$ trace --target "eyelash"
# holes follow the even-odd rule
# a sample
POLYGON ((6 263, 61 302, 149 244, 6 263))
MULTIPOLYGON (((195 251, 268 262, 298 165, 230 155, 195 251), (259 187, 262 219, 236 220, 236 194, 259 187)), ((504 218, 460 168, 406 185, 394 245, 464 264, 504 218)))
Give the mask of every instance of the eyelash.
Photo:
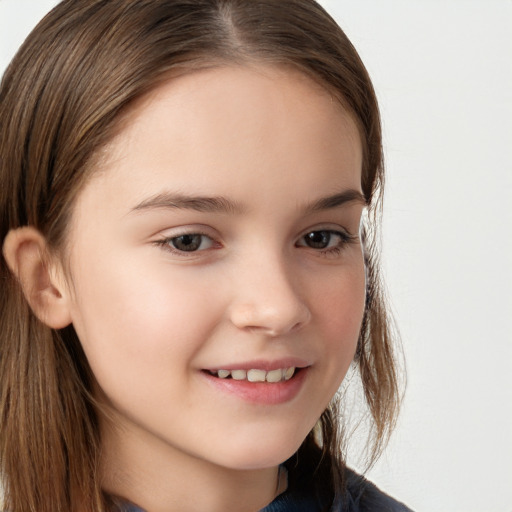
MULTIPOLYGON (((163 238, 154 242, 156 245, 168 251, 181 257, 189 257, 194 254, 212 248, 220 247, 220 244, 213 239, 207 234, 199 232, 192 232, 188 233, 183 233, 175 236, 163 238), (192 251, 181 250, 173 246, 176 240, 185 237, 201 237, 200 246, 192 251), (212 246, 201 250, 200 247, 203 243, 205 238, 210 240, 212 246)), ((358 242, 358 237, 343 231, 327 229, 318 229, 309 231, 300 237, 298 241, 304 241, 308 235, 314 235, 322 234, 328 237, 327 244, 331 243, 331 237, 339 237, 340 241, 334 247, 316 248, 311 246, 306 243, 302 244, 298 242, 294 245, 297 247, 309 248, 323 256, 338 256, 346 246, 358 242)))
MULTIPOLYGON (((350 244, 356 243, 358 241, 358 237, 350 234, 348 232, 344 231, 328 229, 316 229, 308 232, 301 236, 299 240, 304 240, 308 235, 319 234, 327 235, 329 237, 328 244, 330 243, 333 236, 339 238, 339 242, 333 247, 320 248, 316 248, 316 251, 321 255, 326 257, 331 256, 337 256, 350 244)), ((299 246, 297 242, 296 246, 301 247, 310 248, 315 250, 315 248, 305 244, 299 246)))
POLYGON ((163 249, 179 256, 186 257, 195 253, 204 251, 205 249, 200 251, 196 250, 190 251, 181 250, 172 246, 173 242, 181 238, 186 237, 201 237, 201 242, 201 246, 205 238, 211 241, 212 246, 216 245, 220 247, 219 243, 215 242, 212 237, 204 233, 200 232, 192 232, 188 233, 186 232, 170 237, 166 237, 156 241, 155 244, 163 249))

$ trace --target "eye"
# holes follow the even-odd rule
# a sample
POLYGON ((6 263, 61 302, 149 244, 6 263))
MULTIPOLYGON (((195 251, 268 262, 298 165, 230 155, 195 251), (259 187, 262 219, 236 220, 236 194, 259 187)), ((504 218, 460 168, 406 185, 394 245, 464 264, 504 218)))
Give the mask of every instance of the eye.
POLYGON ((304 236, 304 241, 306 245, 312 248, 319 249, 324 249, 328 247, 333 237, 332 232, 328 231, 314 231, 309 233, 304 236))
POLYGON ((307 233, 300 238, 296 245, 300 247, 307 247, 325 252, 338 251, 346 244, 352 241, 353 237, 347 233, 333 230, 316 230, 307 233))
POLYGON ((183 234, 178 236, 168 238, 158 241, 158 244, 173 252, 195 252, 205 250, 210 248, 214 245, 214 241, 206 235, 197 233, 191 233, 187 234, 183 234))

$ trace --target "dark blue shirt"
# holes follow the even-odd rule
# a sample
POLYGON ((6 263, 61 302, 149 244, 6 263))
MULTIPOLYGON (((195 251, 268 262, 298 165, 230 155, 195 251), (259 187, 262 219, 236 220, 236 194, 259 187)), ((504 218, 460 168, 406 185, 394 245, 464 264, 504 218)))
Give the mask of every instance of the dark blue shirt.
MULTIPOLYGON (((259 512, 412 512, 409 508, 380 491, 376 486, 361 476, 353 472, 347 472, 347 487, 345 495, 333 504, 331 496, 317 498, 308 488, 292 487, 280 495, 271 503, 259 512)), ((126 504, 121 508, 121 512, 144 512, 143 510, 133 505, 126 504)))
POLYGON ((344 496, 332 503, 332 497, 327 497, 323 500, 317 498, 307 490, 302 490, 298 488, 292 489, 280 495, 270 504, 260 512, 386 512, 412 512, 408 507, 392 498, 378 489, 374 484, 353 472, 347 472, 347 488, 344 496))

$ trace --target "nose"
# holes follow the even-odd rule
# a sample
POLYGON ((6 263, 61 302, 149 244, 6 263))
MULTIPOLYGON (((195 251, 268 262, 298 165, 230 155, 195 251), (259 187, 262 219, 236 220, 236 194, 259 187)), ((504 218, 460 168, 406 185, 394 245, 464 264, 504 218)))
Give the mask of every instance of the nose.
POLYGON ((304 299, 299 293, 300 287, 297 277, 285 263, 274 256, 273 258, 261 258, 251 264, 247 260, 242 268, 238 268, 232 283, 234 291, 234 295, 230 310, 231 322, 240 329, 248 331, 259 331, 271 337, 281 336, 297 330, 308 324, 311 318, 311 312, 304 299))

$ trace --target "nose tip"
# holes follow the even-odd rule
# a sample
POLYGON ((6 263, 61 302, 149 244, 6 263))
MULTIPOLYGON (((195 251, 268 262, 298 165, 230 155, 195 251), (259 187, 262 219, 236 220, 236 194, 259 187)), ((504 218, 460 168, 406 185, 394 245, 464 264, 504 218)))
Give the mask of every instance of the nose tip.
POLYGON ((232 315, 232 323, 240 329, 247 330, 256 330, 263 331, 269 336, 274 337, 298 330, 309 321, 310 314, 305 308, 301 308, 301 311, 296 314, 288 315, 269 306, 259 306, 252 304, 240 305, 233 310, 232 315))
POLYGON ((231 322, 239 329, 264 332, 268 336, 275 337, 299 330, 310 321, 311 313, 305 302, 294 289, 284 275, 281 274, 277 277, 270 278, 270 282, 266 279, 257 279, 250 284, 246 282, 247 290, 239 290, 238 297, 231 306, 231 322))

